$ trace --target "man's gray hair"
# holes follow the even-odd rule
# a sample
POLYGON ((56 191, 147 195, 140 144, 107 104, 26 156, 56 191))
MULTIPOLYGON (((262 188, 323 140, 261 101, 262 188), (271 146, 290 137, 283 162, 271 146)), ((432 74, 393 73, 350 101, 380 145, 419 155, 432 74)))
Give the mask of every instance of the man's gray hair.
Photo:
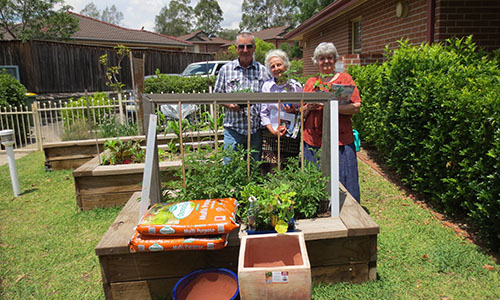
POLYGON ((266 68, 270 71, 270 59, 274 57, 277 57, 281 59, 284 66, 285 66, 286 70, 288 70, 290 63, 289 59, 286 53, 283 51, 279 49, 275 49, 268 51, 266 54, 265 60, 265 64, 266 68))
POLYGON ((251 37, 252 39, 252 44, 256 45, 255 44, 255 38, 253 34, 249 32, 241 32, 237 34, 235 41, 235 45, 238 45, 238 41, 239 37, 244 37, 242 38, 251 37))
POLYGON ((317 65, 318 63, 319 58, 325 56, 329 55, 333 55, 333 56, 336 61, 338 58, 338 53, 336 48, 333 43, 326 42, 322 42, 315 48, 314 53, 312 58, 313 62, 313 63, 317 65))

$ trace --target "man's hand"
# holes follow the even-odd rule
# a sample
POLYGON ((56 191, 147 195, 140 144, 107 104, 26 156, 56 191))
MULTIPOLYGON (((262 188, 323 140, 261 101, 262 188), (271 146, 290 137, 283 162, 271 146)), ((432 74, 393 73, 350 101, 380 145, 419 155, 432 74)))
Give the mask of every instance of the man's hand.
POLYGON ((240 106, 237 104, 225 104, 225 108, 226 106, 227 108, 235 111, 239 111, 242 110, 240 106))

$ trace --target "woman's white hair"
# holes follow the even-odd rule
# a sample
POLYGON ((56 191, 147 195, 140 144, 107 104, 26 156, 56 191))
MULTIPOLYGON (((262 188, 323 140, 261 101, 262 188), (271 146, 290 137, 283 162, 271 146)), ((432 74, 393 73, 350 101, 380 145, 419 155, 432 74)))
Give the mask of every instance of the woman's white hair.
POLYGON ((319 58, 325 56, 329 55, 333 55, 333 56, 336 61, 338 58, 338 53, 336 48, 333 43, 326 42, 322 42, 315 48, 314 53, 312 58, 313 62, 313 63, 317 65, 318 63, 319 58))
POLYGON ((266 54, 265 60, 265 64, 266 68, 270 71, 270 59, 274 57, 277 57, 281 59, 287 71, 289 69, 290 63, 289 59, 286 53, 283 51, 279 49, 275 49, 268 51, 266 54))

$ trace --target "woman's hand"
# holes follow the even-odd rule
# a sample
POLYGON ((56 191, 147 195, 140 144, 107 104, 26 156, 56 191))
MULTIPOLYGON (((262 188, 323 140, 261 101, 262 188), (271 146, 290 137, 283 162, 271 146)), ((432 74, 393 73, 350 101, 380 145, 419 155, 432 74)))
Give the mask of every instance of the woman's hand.
POLYGON ((296 108, 294 104, 282 104, 282 108, 285 112, 290 113, 297 114, 298 112, 297 106, 296 108))
POLYGON ((286 130, 286 128, 282 126, 278 126, 278 129, 276 130, 273 128, 271 124, 269 124, 266 126, 270 133, 275 136, 283 136, 285 134, 286 130))

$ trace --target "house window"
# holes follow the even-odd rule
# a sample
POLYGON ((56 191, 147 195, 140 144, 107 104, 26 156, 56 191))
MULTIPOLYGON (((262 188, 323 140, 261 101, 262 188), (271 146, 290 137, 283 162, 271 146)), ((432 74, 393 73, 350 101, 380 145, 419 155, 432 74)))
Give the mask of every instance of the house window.
POLYGON ((355 53, 360 53, 362 48, 361 39, 362 27, 361 18, 357 18, 352 21, 352 52, 355 53))
POLYGON ((0 65, 0 73, 2 73, 4 69, 8 75, 9 74, 19 81, 20 81, 19 70, 18 66, 16 65, 0 65))

